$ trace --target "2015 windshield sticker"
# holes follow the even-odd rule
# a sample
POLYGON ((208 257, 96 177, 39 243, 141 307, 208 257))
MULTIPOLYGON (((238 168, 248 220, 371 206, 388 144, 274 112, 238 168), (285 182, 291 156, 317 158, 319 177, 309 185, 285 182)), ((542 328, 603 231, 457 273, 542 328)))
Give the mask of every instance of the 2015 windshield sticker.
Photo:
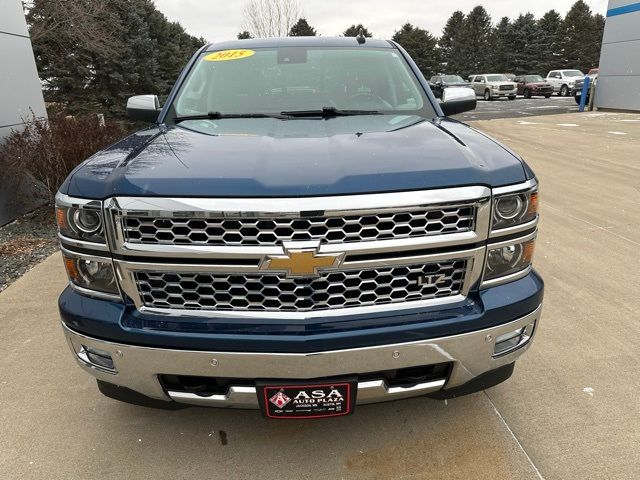
POLYGON ((256 51, 244 49, 236 49, 234 50, 227 50, 214 52, 205 56, 203 60, 210 61, 223 61, 236 60, 249 57, 254 55, 256 51))

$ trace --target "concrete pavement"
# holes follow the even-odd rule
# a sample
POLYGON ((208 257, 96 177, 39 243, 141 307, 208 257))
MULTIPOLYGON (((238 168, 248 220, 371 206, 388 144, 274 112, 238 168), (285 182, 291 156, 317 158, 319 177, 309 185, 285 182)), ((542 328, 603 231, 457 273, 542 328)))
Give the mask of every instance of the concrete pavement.
POLYGON ((60 255, 52 256, 0 294, 0 479, 139 478, 393 478, 532 479, 637 478, 640 473, 639 328, 637 314, 639 309, 640 183, 640 115, 587 113, 476 122, 475 126, 497 137, 525 157, 541 179, 541 228, 535 262, 547 283, 543 319, 535 344, 518 363, 512 379, 486 392, 444 402, 417 399, 359 407, 352 417, 298 423, 267 421, 256 412, 192 408, 176 412, 159 411, 122 404, 100 396, 92 379, 75 366, 59 328, 55 300, 65 283, 60 255))

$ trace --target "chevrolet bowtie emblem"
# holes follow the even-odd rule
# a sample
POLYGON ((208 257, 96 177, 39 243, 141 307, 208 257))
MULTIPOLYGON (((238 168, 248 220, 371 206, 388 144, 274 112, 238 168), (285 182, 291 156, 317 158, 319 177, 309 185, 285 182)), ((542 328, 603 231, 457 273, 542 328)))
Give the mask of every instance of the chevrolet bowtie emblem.
POLYGON ((286 272, 287 276, 300 277, 318 276, 318 270, 322 268, 336 267, 340 264, 344 255, 343 253, 333 254, 318 254, 318 247, 304 248, 288 248, 285 246, 285 255, 271 255, 266 257, 261 266, 261 269, 286 272))

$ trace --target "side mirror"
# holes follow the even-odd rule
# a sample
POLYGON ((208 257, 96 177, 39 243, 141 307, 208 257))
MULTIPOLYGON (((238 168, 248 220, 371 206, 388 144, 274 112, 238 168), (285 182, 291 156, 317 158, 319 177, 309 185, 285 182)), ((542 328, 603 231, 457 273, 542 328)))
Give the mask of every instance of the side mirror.
POLYGON ((454 88, 448 88, 444 90, 440 106, 445 116, 448 116, 476 109, 477 100, 475 91, 473 89, 465 87, 456 87, 454 88))
POLYGON ((160 112, 160 104, 157 95, 136 95, 128 99, 126 109, 128 117, 133 120, 138 120, 153 123, 156 121, 160 112))

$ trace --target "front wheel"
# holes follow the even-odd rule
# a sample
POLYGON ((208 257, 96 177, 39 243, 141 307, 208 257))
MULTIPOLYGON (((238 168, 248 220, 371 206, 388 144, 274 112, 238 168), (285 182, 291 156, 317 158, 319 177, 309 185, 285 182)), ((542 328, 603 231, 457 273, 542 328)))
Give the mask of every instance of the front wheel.
POLYGON ((485 101, 489 101, 492 100, 491 93, 489 89, 486 89, 484 93, 484 99, 485 101))
POLYGON ((531 91, 529 89, 525 89, 523 93, 524 98, 529 99, 531 98, 531 91))
POLYGON ((546 94, 543 96, 547 99, 551 97, 551 94, 546 94))
POLYGON ((514 95, 510 96, 509 95, 508 100, 515 100, 516 98, 516 96, 514 95))
POLYGON ((569 89, 567 85, 562 85, 562 86, 559 93, 560 96, 565 97, 569 96, 569 89))

